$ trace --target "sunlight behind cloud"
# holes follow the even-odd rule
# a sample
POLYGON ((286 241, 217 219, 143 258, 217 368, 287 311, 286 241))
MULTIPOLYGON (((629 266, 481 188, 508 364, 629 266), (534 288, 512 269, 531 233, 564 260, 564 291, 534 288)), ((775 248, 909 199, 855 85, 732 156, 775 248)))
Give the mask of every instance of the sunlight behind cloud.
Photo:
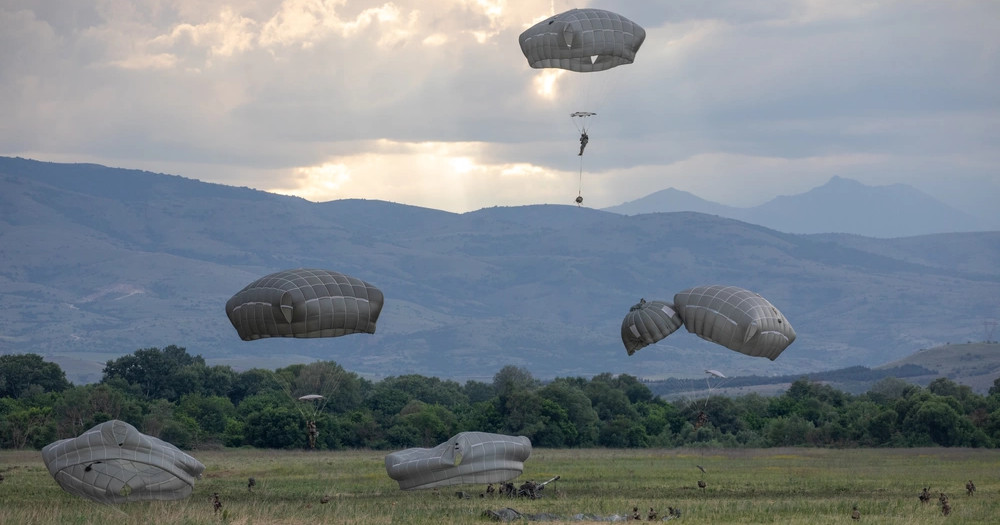
POLYGON ((555 100, 559 94, 559 80, 565 72, 565 70, 559 69, 546 69, 541 71, 534 77, 533 82, 535 87, 536 93, 544 99, 549 100, 555 100))
POLYGON ((317 165, 296 168, 282 186, 265 189, 270 192, 301 197, 316 202, 353 198, 374 199, 405 203, 457 212, 464 212, 494 205, 524 204, 526 194, 533 197, 528 199, 538 203, 568 201, 567 195, 575 181, 571 174, 557 172, 526 163, 488 163, 480 160, 489 144, 476 142, 448 143, 440 142, 408 143, 380 140, 369 148, 378 152, 336 157, 317 165), (425 183, 429 180, 438 181, 434 186, 425 183))

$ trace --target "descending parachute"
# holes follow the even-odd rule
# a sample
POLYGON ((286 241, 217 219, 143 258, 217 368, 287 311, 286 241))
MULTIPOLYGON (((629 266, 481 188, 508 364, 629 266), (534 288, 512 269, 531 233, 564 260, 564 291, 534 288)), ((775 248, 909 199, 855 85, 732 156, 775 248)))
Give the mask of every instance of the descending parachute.
POLYGON ((433 448, 412 448, 387 454, 385 464, 389 477, 397 481, 401 490, 423 489, 456 484, 473 484, 505 482, 515 478, 523 472, 523 462, 531 455, 531 443, 527 437, 480 432, 462 432, 433 448))
POLYGON ((621 15, 600 9, 587 8, 569 10, 537 23, 519 35, 519 44, 531 68, 558 68, 578 72, 592 72, 605 70, 633 62, 637 53, 645 38, 645 29, 621 15))
POLYGON ((323 400, 324 396, 317 394, 311 394, 307 395, 304 395, 297 398, 301 401, 310 401, 323 400))
POLYGON ((671 303, 660 301, 646 301, 642 298, 638 304, 632 306, 623 320, 621 330, 622 340, 628 354, 631 355, 643 347, 657 342, 666 337, 682 326, 683 322, 671 303))
POLYGON ((733 286, 712 285, 692 288, 675 294, 674 303, 687 330, 704 339, 717 343, 730 349, 751 356, 766 357, 772 361, 795 340, 796 336, 794 329, 777 308, 760 295, 745 289, 733 286))
POLYGON ((268 275, 250 283, 226 302, 226 313, 241 338, 247 341, 270 337, 291 337, 302 338, 333 337, 356 333, 375 333, 376 323, 384 303, 384 297, 381 291, 373 285, 356 278, 332 271, 317 269, 293 269, 268 275))
MULTIPOLYGON (((601 9, 573 9, 553 16, 534 25, 519 35, 519 45, 530 67, 538 69, 555 68, 578 73, 591 73, 608 70, 618 66, 633 63, 646 35, 643 28, 622 15, 601 9)), ((591 118, 597 114, 590 111, 574 111, 570 116, 580 135, 580 146, 578 155, 580 159, 579 191, 575 203, 582 204, 583 153, 590 139, 588 134, 591 118)), ((582 77, 590 79, 594 76, 589 74, 582 77)))
POLYGON ((62 488, 68 492, 101 503, 119 503, 147 500, 173 500, 185 498, 191 494, 196 479, 200 478, 205 468, 200 462, 169 443, 141 433, 134 427, 122 421, 112 420, 97 425, 78 437, 57 441, 42 448, 42 458, 50 473, 62 488))

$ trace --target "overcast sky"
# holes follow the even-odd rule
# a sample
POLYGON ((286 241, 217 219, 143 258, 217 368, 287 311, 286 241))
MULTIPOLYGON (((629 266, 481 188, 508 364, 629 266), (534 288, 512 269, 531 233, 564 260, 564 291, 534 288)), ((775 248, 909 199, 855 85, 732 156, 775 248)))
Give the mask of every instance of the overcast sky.
POLYGON ((570 204, 581 189, 577 131, 569 112, 596 111, 582 165, 582 192, 587 206, 609 207, 671 186, 729 206, 752 206, 777 196, 804 192, 838 175, 873 185, 905 183, 970 210, 997 209, 1000 191, 1000 0, 631 0, 575 3, 543 0, 5 0, 0 3, 0 155, 141 169, 298 196, 317 201, 351 198, 379 199, 460 212, 491 206, 548 203, 570 204), (646 28, 647 37, 634 63, 591 75, 529 68, 516 37, 536 21, 574 7, 596 7, 620 13, 646 28))

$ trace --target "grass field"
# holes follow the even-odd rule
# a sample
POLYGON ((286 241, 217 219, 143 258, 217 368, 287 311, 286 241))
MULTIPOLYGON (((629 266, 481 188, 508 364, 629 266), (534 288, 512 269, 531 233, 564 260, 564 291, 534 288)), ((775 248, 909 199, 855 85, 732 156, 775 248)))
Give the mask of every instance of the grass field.
POLYGON ((740 450, 534 450, 515 486, 527 480, 543 481, 559 475, 561 479, 547 486, 539 500, 480 497, 486 486, 462 485, 435 490, 402 492, 385 473, 383 451, 299 452, 252 450, 195 451, 191 453, 208 467, 189 499, 173 502, 147 502, 110 506, 96 504, 63 492, 48 473, 37 451, 0 451, 0 524, 140 524, 163 523, 196 524, 441 524, 490 523, 482 511, 511 507, 526 515, 547 514, 565 518, 554 522, 580 522, 572 518, 580 513, 604 519, 627 515, 637 506, 644 522, 650 506, 665 517, 668 505, 681 509, 681 517, 673 521, 694 524, 750 523, 816 524, 851 522, 851 506, 858 505, 862 522, 894 524, 965 523, 1000 523, 1000 451, 973 449, 881 449, 841 450, 796 448, 740 450), (944 518, 936 498, 943 491, 951 498, 952 514, 944 518), (922 505, 916 496, 927 485, 935 498, 922 505), (977 484, 976 495, 967 496, 964 483, 971 479, 977 484), (212 494, 218 492, 223 510, 214 512, 212 494), (251 475, 258 482, 251 493, 246 486, 251 475), (457 498, 456 491, 468 492, 470 499, 457 498), (704 489, 697 488, 698 479, 707 482, 704 489))

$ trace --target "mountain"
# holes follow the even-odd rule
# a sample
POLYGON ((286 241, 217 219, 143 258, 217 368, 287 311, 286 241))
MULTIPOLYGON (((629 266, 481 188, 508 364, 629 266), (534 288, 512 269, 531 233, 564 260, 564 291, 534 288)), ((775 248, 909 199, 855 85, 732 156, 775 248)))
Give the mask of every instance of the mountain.
POLYGON ((652 213, 688 211, 733 218, 745 212, 743 208, 733 207, 720 204, 705 200, 690 193, 672 188, 667 188, 638 199, 603 209, 605 211, 627 215, 634 215, 652 213))
POLYGON ((802 379, 827 384, 839 391, 860 394, 870 391, 878 382, 891 378, 925 387, 939 378, 946 378, 957 384, 967 386, 976 393, 986 396, 1000 374, 1000 345, 995 341, 984 342, 951 344, 920 350, 901 359, 872 368, 856 366, 839 369, 785 375, 728 377, 722 378, 705 376, 694 379, 673 378, 646 382, 653 393, 668 399, 704 398, 708 395, 739 396, 755 393, 763 395, 776 395, 787 391, 793 382, 802 379))
POLYGON ((74 382, 98 381, 104 362, 143 348, 179 345, 217 365, 272 368, 324 358, 369 378, 411 373, 451 379, 488 381, 505 365, 525 367, 537 378, 625 373, 648 379, 700 376, 705 368, 723 370, 729 375, 780 375, 886 363, 923 348, 981 337, 984 320, 998 318, 1000 232, 956 233, 885 239, 837 234, 791 234, 735 220, 690 211, 629 216, 573 206, 496 207, 460 214, 379 201, 345 200, 321 203, 168 175, 83 164, 54 164, 0 156, 0 353, 37 353, 60 364, 74 382), (376 334, 323 339, 271 339, 241 342, 223 311, 226 300, 247 284, 266 273, 297 267, 329 268, 378 285, 387 299, 376 334), (695 285, 732 284, 759 292, 781 309, 798 332, 798 340, 775 361, 742 356, 682 331, 629 357, 620 340, 621 319, 638 298, 671 300, 674 293, 695 285))
POLYGON ((611 212, 629 215, 674 211, 693 211, 731 218, 791 233, 848 233, 883 238, 912 236, 924 234, 997 230, 996 226, 986 220, 953 208, 930 196, 908 185, 868 186, 856 181, 834 176, 826 184, 801 194, 777 197, 759 206, 744 208, 726 206, 701 199, 691 194, 671 188, 659 191, 642 198, 604 209, 611 212))

